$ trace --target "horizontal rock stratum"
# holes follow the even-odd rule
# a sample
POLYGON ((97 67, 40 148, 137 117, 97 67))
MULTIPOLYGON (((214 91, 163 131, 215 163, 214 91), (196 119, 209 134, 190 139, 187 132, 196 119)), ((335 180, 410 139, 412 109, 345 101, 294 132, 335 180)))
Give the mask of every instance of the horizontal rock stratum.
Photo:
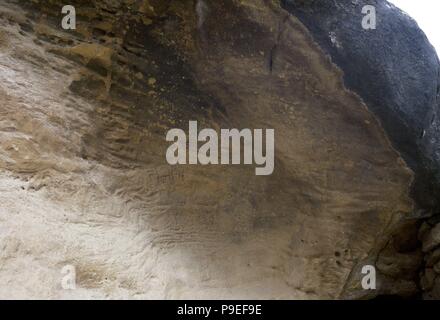
POLYGON ((420 279, 426 295, 436 297, 432 265, 422 279, 418 273, 425 264, 421 241, 435 253, 437 200, 438 190, 438 61, 435 51, 412 20, 384 0, 371 1, 388 16, 371 34, 361 28, 363 1, 332 1, 340 5, 322 5, 331 1, 221 0, 171 0, 69 1, 76 9, 76 30, 64 30, 61 26, 63 0, 4 0, 0 5, 0 278, 0 298, 85 299, 196 299, 200 298, 309 299, 371 298, 382 295, 413 297, 421 293, 420 279), (275 131, 275 163, 272 175, 256 176, 254 165, 197 165, 171 166, 166 159, 166 133, 175 127, 187 131, 189 121, 197 121, 202 128, 269 128, 275 131), (377 291, 362 290, 362 266, 373 265, 377 270, 377 291), (63 267, 72 265, 76 271, 76 290, 63 290, 63 267), (397 25, 401 31, 393 43, 391 31, 397 25), (429 242, 420 237, 422 220, 429 242))

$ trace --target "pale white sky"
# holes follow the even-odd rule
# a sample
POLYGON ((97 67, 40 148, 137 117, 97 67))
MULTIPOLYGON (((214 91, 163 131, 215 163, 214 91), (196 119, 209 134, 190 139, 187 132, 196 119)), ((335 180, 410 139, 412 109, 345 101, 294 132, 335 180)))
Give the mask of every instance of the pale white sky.
POLYGON ((404 11, 417 21, 418 25, 425 33, 433 46, 436 48, 438 55, 440 55, 440 0, 387 0, 404 11))

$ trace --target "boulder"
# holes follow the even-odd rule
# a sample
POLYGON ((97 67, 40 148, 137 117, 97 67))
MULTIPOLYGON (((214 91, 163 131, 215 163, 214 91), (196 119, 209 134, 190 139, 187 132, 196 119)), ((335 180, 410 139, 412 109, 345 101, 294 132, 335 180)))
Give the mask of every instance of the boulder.
MULTIPOLYGON (((438 62, 433 49, 412 20, 384 1, 374 1, 388 17, 374 34, 360 30, 360 9, 365 2, 327 1, 241 1, 115 0, 97 1, 71 0, 78 9, 77 30, 60 29, 62 0, 41 1, 4 0, 0 5, 0 82, 0 213, 1 229, 0 284, 0 298, 185 299, 307 299, 374 298, 377 294, 413 297, 419 290, 413 277, 422 266, 417 231, 419 212, 432 212, 437 200, 437 140, 436 94, 438 83, 438 62), (170 166, 166 160, 166 134, 172 129, 186 130, 190 120, 199 122, 206 129, 275 129, 275 166, 272 174, 264 178, 255 176, 253 168, 242 166, 170 166), (379 289, 366 292, 361 288, 362 268, 367 263, 377 268, 379 289), (77 271, 77 290, 63 290, 61 272, 66 266, 77 271)), ((424 239, 427 252, 439 244, 432 230, 424 239)))
POLYGON ((428 252, 434 249, 438 246, 440 245, 440 224, 438 224, 432 228, 424 239, 422 248, 423 252, 428 252))

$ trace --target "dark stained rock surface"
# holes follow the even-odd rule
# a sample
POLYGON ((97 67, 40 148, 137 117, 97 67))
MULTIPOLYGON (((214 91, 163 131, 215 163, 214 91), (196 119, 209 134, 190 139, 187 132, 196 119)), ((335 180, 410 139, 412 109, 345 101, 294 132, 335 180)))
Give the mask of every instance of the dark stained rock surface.
POLYGON ((439 113, 440 70, 437 54, 414 20, 387 1, 377 0, 347 0, 335 1, 315 0, 307 1, 281 0, 283 7, 296 16, 304 23, 324 50, 330 55, 332 59, 344 72, 344 83, 362 97, 370 109, 378 116, 394 145, 417 175, 415 183, 414 194, 420 205, 428 209, 438 207, 440 174, 440 117, 439 113), (361 23, 363 17, 362 10, 363 5, 372 5, 376 7, 377 19, 377 28, 373 30, 364 30, 361 23))

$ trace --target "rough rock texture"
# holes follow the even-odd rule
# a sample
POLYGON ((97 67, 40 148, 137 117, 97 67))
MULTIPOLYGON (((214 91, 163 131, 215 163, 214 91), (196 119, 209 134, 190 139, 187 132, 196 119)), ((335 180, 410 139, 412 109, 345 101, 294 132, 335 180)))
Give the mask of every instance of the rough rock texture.
MULTIPOLYGON (((415 240, 415 236, 408 236, 408 223, 412 229, 421 225, 420 233, 429 235, 419 237, 423 242, 423 252, 429 252, 440 244, 438 229, 432 221, 437 221, 440 208, 440 66, 437 54, 413 19, 390 3, 381 0, 329 1, 313 0, 307 1, 281 0, 282 6, 301 20, 311 32, 314 38, 331 58, 344 71, 344 85, 359 94, 384 127, 393 144, 415 173, 415 178, 411 193, 417 206, 412 219, 402 228, 396 231, 400 236, 415 240), (376 8, 377 18, 377 26, 375 30, 363 30, 361 23, 363 16, 361 9, 365 5, 372 5, 376 8), (420 221, 432 216, 431 222, 421 224, 420 221), (429 232, 430 227, 435 228, 429 232)), ((399 257, 398 251, 390 256, 396 258, 386 269, 392 266, 394 273, 406 265, 399 257)), ((414 252, 409 251, 405 259, 409 259, 421 249, 414 249, 419 245, 415 244, 413 248, 414 252)), ((422 291, 426 281, 422 278, 422 291)), ((428 254, 424 260, 432 260, 428 254)))
POLYGON ((416 176, 413 194, 419 205, 426 210, 439 207, 440 195, 440 115, 438 114, 440 105, 440 64, 435 50, 413 19, 388 2, 381 0, 346 0, 336 1, 314 0, 306 1, 282 0, 283 7, 297 16, 309 29, 317 41, 344 73, 344 83, 362 97, 370 109, 377 115, 394 145, 411 168, 416 172, 416 176), (361 23, 363 16, 361 8, 366 5, 372 5, 376 8, 377 18, 376 30, 364 30, 361 23))
POLYGON ((438 215, 425 221, 420 229, 425 231, 424 232, 420 232, 419 237, 422 242, 422 249, 425 254, 424 259, 423 267, 420 273, 420 285, 423 292, 423 298, 428 299, 440 299, 440 248, 440 225, 438 219, 438 215))
MULTIPOLYGON (((318 45, 307 28, 278 1, 248 0, 198 1, 180 0, 71 1, 77 8, 78 30, 66 32, 60 28, 62 1, 5 1, 0 6, 0 298, 286 298, 363 298, 383 294, 412 296, 418 292, 416 275, 423 259, 417 237, 418 225, 410 192, 413 174, 387 137, 394 138, 377 107, 344 87, 343 74, 318 45), (194 166, 170 167, 165 161, 165 132, 172 127, 187 128, 188 120, 198 120, 201 126, 216 128, 274 128, 276 133, 276 162, 273 176, 257 177, 249 166, 194 166), (376 292, 360 290, 360 268, 370 262, 381 271, 376 292), (73 264, 77 270, 77 290, 61 289, 61 268, 73 264)), ((421 279, 432 288, 436 282, 434 268, 421 279)), ((410 117, 413 111, 401 112, 390 103, 388 111, 410 117)), ((399 150, 404 156, 417 162, 423 153, 409 154, 399 150)), ((413 122, 410 129, 419 133, 425 123, 413 122)), ((415 70, 421 73, 432 61, 428 59, 415 70)), ((431 83, 422 89, 435 91, 431 83)), ((378 47, 386 45, 379 38, 378 47)))

